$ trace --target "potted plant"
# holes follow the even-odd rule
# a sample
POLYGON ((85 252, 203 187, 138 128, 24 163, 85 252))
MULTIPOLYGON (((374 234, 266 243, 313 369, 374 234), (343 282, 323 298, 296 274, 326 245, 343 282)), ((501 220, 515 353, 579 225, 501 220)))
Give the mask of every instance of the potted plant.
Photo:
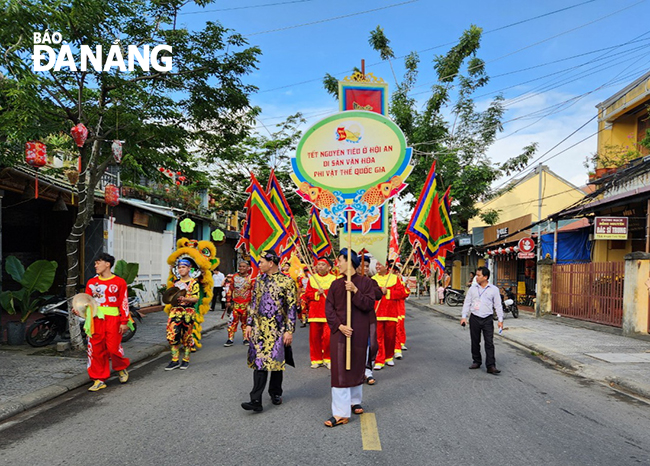
POLYGON ((20 313, 20 322, 8 322, 8 344, 13 345, 19 345, 24 342, 25 332, 25 323, 32 312, 36 311, 49 296, 43 296, 52 286, 58 264, 54 261, 38 260, 25 269, 22 263, 14 256, 8 256, 5 265, 5 269, 12 279, 22 286, 18 291, 3 291, 0 295, 0 304, 11 316, 20 313))
POLYGON ((163 301, 162 302, 164 292, 167 290, 167 286, 166 283, 161 283, 157 288, 157 293, 159 304, 162 305, 164 304, 163 301))

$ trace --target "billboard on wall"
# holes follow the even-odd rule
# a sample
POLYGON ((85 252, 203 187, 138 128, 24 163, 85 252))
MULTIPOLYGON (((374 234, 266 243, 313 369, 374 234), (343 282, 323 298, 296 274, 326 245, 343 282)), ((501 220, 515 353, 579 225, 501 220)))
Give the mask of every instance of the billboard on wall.
POLYGON ((595 217, 594 226, 594 240, 627 240, 628 236, 628 217, 595 217))

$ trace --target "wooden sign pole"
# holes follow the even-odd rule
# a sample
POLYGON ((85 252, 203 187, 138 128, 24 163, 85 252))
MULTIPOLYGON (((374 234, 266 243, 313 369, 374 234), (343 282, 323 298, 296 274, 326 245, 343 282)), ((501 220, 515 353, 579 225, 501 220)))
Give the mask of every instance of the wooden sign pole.
MULTIPOLYGON (((348 233, 347 267, 348 265, 347 274, 347 280, 351 282, 351 268, 352 264, 351 261, 352 239, 352 224, 351 222, 352 212, 348 211, 347 219, 348 233)), ((351 370, 351 338, 349 335, 346 339, 346 370, 351 370)), ((351 307, 352 292, 348 290, 347 293, 347 314, 346 325, 351 327, 351 316, 352 312, 351 307)))

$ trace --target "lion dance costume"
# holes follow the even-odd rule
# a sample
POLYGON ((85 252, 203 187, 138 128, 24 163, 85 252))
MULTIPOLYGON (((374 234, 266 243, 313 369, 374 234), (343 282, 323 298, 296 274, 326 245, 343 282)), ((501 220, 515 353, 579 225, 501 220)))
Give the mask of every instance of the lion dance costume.
MULTIPOLYGON (((231 304, 230 311, 232 312, 227 331, 228 333, 228 339, 226 346, 232 345, 239 323, 243 336, 246 324, 248 307, 252 297, 252 292, 255 281, 249 274, 245 276, 236 273, 227 276, 224 285, 226 292, 226 303, 231 304)), ((244 339, 244 345, 248 342, 244 339)))
POLYGON ((167 261, 171 268, 167 284, 167 289, 175 286, 185 288, 188 297, 197 297, 198 301, 194 307, 187 307, 166 305, 164 310, 169 316, 167 331, 168 341, 172 347, 172 359, 174 355, 174 346, 184 345, 186 351, 194 351, 201 346, 201 335, 204 316, 209 311, 213 293, 213 285, 212 272, 219 264, 219 260, 216 256, 216 249, 212 241, 199 241, 181 237, 177 242, 177 249, 168 257, 167 261), (177 263, 181 260, 190 262, 190 280, 182 283, 177 270, 177 263))

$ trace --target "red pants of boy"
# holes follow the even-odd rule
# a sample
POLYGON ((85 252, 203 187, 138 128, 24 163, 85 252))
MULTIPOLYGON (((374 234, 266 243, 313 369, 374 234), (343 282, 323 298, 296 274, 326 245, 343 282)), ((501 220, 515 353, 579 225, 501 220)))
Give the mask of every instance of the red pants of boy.
POLYGON ((405 327, 405 323, 404 325, 405 319, 401 317, 398 320, 396 328, 396 332, 395 351, 397 352, 402 350, 402 345, 405 345, 406 340, 405 327))
POLYGON ((315 322, 311 321, 309 325, 310 358, 312 363, 322 364, 331 362, 330 353, 330 328, 326 322, 315 322))
POLYGON ((119 371, 127 368, 130 363, 129 359, 124 356, 124 352, 121 344, 122 336, 119 332, 120 322, 120 316, 105 316, 104 319, 94 318, 93 324, 94 328, 94 332, 88 343, 87 349, 88 357, 88 364, 87 368, 89 377, 93 380, 99 380, 106 381, 110 376, 109 358, 112 363, 112 367, 114 371, 119 371))
POLYGON ((388 361, 392 361, 394 356, 396 336, 396 322, 392 321, 377 321, 377 335, 378 349, 377 356, 375 360, 375 364, 382 366, 388 361))
POLYGON ((243 310, 233 309, 230 322, 227 330, 228 334, 228 340, 233 340, 235 335, 237 331, 238 323, 242 324, 241 325, 242 335, 245 339, 244 335, 245 327, 246 327, 247 313, 245 307, 243 310))

